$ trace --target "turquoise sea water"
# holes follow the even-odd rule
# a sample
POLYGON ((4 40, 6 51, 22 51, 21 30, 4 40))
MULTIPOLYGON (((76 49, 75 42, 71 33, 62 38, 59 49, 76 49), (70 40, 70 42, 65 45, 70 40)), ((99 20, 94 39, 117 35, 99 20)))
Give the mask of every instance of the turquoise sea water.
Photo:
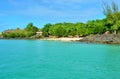
POLYGON ((88 44, 76 42, 70 42, 50 41, 30 40, 0 40, 0 79, 120 79, 120 45, 113 45, 95 44, 88 44))

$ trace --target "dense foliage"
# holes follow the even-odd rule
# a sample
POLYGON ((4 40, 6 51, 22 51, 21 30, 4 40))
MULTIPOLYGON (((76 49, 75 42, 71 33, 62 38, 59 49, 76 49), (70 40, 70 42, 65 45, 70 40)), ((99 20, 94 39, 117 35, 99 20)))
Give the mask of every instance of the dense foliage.
POLYGON ((28 38, 36 34, 36 33, 39 29, 31 23, 29 23, 26 27, 26 28, 22 30, 18 28, 15 29, 5 30, 2 34, 4 38, 28 38))
POLYGON ((42 33, 46 36, 56 36, 61 37, 76 36, 85 36, 91 34, 95 34, 99 33, 100 34, 104 33, 106 28, 104 27, 105 25, 104 20, 92 20, 94 21, 89 21, 85 24, 86 23, 77 22, 79 23, 62 23, 50 24, 46 24, 44 28, 41 30, 45 33, 42 33))

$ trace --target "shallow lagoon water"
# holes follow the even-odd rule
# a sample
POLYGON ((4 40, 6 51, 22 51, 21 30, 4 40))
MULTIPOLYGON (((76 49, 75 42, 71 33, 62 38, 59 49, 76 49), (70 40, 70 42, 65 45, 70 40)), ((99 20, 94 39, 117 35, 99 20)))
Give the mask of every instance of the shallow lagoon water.
POLYGON ((51 41, 31 40, 0 40, 0 79, 120 79, 120 45, 97 44, 89 44, 77 42, 69 42, 51 41))

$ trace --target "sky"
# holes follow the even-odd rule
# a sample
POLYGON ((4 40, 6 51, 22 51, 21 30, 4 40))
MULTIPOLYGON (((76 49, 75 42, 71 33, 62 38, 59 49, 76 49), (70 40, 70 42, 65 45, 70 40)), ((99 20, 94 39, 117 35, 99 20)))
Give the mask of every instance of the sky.
MULTIPOLYGON (((66 22, 74 22, 72 23, 79 22, 87 22, 88 20, 92 20, 101 19, 105 18, 105 17, 102 12, 102 0, 0 0, 0 31, 2 31, 6 29, 16 29, 14 28, 18 27, 22 29, 25 28, 28 23, 33 22, 34 25, 40 28, 42 28, 45 24, 49 23, 53 23, 66 22)), ((115 3, 120 3, 120 0, 114 0, 115 3)), ((112 0, 104 0, 104 1, 109 3, 112 0)))

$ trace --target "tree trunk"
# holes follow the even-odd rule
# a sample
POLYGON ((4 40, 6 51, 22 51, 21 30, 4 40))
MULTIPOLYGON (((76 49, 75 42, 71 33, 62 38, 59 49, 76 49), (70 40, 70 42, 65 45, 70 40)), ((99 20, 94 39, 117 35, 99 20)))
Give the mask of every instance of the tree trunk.
POLYGON ((114 34, 117 34, 117 32, 118 31, 114 30, 114 34))

